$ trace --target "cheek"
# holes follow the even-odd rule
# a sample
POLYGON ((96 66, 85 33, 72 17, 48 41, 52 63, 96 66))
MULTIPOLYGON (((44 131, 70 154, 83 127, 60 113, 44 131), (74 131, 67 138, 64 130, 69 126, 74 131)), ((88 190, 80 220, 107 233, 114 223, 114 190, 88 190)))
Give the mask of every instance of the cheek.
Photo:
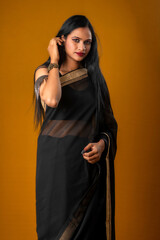
POLYGON ((88 54, 91 48, 91 45, 87 46, 86 47, 87 52, 88 54))
POLYGON ((67 42, 65 46, 66 48, 66 52, 69 52, 75 49, 75 44, 71 42, 67 42))

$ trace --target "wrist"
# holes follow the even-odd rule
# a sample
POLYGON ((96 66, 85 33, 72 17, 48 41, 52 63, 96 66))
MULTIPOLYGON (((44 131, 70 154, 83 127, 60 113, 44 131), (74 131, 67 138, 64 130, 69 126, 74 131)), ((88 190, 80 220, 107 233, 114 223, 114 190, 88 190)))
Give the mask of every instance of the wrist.
POLYGON ((56 68, 57 68, 58 70, 59 66, 58 64, 54 62, 55 63, 50 63, 48 66, 48 73, 49 73, 51 69, 56 68))
POLYGON ((54 63, 58 64, 59 61, 55 59, 51 59, 50 63, 54 63))
POLYGON ((105 143, 103 139, 100 139, 99 142, 98 142, 102 150, 102 153, 105 149, 105 143))

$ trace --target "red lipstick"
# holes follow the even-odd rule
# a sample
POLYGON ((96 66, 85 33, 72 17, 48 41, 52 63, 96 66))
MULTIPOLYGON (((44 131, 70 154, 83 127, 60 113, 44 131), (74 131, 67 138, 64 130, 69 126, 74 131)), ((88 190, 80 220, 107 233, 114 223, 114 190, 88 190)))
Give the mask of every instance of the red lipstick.
POLYGON ((84 56, 84 53, 78 52, 75 53, 80 56, 84 56))

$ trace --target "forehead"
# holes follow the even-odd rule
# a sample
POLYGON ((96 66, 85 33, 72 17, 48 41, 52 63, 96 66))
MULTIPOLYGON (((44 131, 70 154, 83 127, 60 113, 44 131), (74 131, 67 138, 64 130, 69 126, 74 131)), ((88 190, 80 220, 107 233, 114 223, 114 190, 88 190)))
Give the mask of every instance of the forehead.
POLYGON ((84 39, 92 39, 92 35, 90 29, 87 27, 83 27, 81 28, 77 28, 75 29, 69 34, 71 38, 72 37, 74 36, 84 39))

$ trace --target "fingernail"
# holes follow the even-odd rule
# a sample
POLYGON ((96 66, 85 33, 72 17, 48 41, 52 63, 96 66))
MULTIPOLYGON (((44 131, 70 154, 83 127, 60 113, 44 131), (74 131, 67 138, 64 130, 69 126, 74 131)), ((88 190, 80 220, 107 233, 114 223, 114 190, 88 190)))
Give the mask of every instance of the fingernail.
POLYGON ((82 155, 85 151, 84 148, 81 152, 82 155))

